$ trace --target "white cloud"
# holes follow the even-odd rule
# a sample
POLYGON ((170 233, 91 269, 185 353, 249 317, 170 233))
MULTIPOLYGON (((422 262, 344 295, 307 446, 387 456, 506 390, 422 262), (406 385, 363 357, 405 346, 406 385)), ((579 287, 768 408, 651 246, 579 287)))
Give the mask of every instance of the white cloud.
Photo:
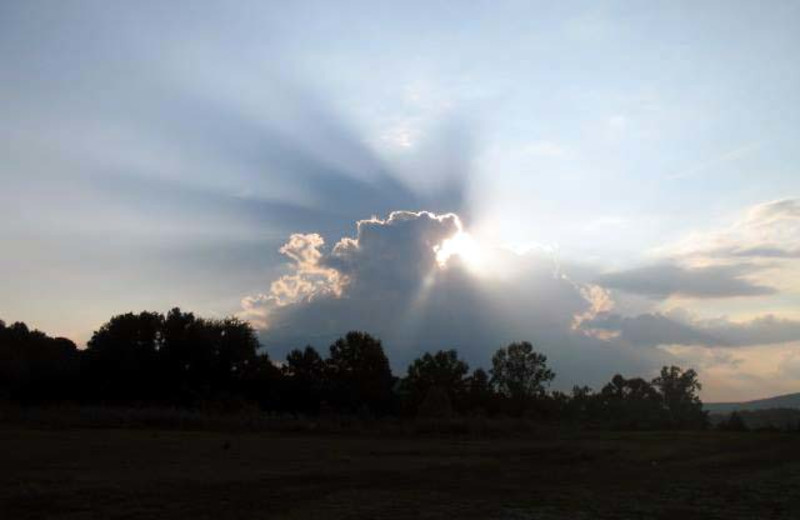
POLYGON ((691 234, 683 240, 662 250, 661 254, 667 254, 680 258, 701 259, 708 261, 738 260, 743 258, 758 259, 800 259, 800 199, 788 198, 760 204, 751 207, 731 224, 720 229, 691 234))
POLYGON ((733 218, 728 223, 712 228, 690 233, 682 239, 653 251, 653 255, 686 268, 734 269, 746 269, 739 278, 755 286, 772 287, 775 293, 800 295, 800 198, 787 198, 754 205, 733 218))
POLYGON ((283 275, 271 283, 269 293, 244 297, 241 302, 242 311, 239 315, 261 328, 266 328, 269 324, 268 318, 271 312, 280 307, 303 301, 309 301, 316 297, 325 296, 340 297, 348 279, 338 271, 322 264, 324 240, 317 234, 293 234, 287 243, 278 250, 293 261, 289 266, 290 274, 283 275))

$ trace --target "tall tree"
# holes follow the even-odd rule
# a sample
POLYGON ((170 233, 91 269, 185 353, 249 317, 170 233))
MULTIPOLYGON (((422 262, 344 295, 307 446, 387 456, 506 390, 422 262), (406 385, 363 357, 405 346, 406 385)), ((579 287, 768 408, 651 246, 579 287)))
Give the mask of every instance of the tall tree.
POLYGON ((163 315, 151 312, 142 312, 138 314, 130 313, 114 316, 94 333, 87 345, 85 372, 88 376, 87 391, 97 399, 114 401, 119 400, 144 400, 155 399, 161 395, 158 380, 154 381, 153 375, 158 373, 159 363, 159 351, 163 344, 163 315))
POLYGON ((282 370, 284 377, 284 389, 282 396, 285 407, 291 410, 315 413, 319 411, 321 402, 325 399, 326 379, 326 364, 318 352, 311 346, 306 346, 304 350, 295 349, 288 354, 282 370))
POLYGON ((402 383, 404 391, 411 403, 412 407, 417 408, 431 391, 435 391, 444 395, 443 399, 447 399, 453 407, 460 408, 465 396, 466 384, 465 377, 469 370, 468 364, 458 358, 457 351, 452 349, 445 351, 440 350, 433 354, 426 353, 412 362, 402 383))
POLYGON ((668 424, 672 428, 701 428, 707 426, 707 413, 702 410, 702 403, 697 393, 703 388, 694 369, 684 371, 676 366, 663 366, 660 375, 653 380, 652 384, 660 393, 663 406, 666 411, 668 424))
POLYGON ((379 340, 363 332, 351 331, 330 346, 330 355, 327 361, 327 371, 331 384, 331 398, 334 405, 346 411, 354 412, 364 408, 378 414, 388 413, 392 406, 392 389, 394 382, 387 357, 379 340))
POLYGON ((18 322, 8 326, 0 319, 0 398, 5 397, 21 402, 34 403, 53 400, 73 399, 77 397, 76 387, 79 373, 79 354, 74 342, 64 338, 53 338, 37 330, 30 330, 24 323, 18 322))
POLYGON ((130 313, 113 317, 94 334, 88 344, 86 365, 89 379, 95 387, 93 394, 102 399, 170 401, 190 405, 203 400, 225 399, 246 394, 248 388, 255 388, 253 378, 264 376, 269 360, 264 353, 258 354, 260 345, 253 329, 248 323, 232 318, 217 320, 206 320, 174 308, 165 317, 160 313, 144 312, 137 314, 130 313))
POLYGON ((601 403, 604 423, 615 429, 654 429, 662 427, 664 420, 664 415, 661 406, 661 399, 657 391, 652 384, 641 378, 635 378, 627 379, 621 375, 617 374, 602 389, 598 397, 601 403))
POLYGON ((494 407, 495 395, 490 382, 489 376, 484 369, 479 368, 474 370, 472 374, 466 378, 465 384, 466 388, 466 409, 475 412, 492 412, 494 407))
POLYGON ((521 410, 534 399, 544 396, 547 388, 556 375, 547 365, 547 356, 533 350, 533 346, 528 342, 515 342, 504 348, 500 348, 492 357, 491 383, 500 393, 510 399, 521 410))

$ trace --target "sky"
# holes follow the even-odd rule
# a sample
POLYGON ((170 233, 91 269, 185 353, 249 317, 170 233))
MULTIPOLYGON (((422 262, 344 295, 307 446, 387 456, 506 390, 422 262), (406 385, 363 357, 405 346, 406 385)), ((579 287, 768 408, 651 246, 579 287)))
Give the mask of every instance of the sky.
POLYGON ((554 364, 559 389, 583 382, 597 387, 616 373, 651 376, 665 363, 698 369, 705 400, 744 400, 800 390, 800 3, 796 2, 450 2, 134 2, 10 0, 0 6, 0 317, 83 343, 114 313, 182 307, 207 317, 238 316, 254 323, 268 352, 277 359, 308 342, 324 350, 334 337, 357 327, 381 336, 396 372, 425 349, 458 348, 473 367, 488 365, 492 351, 512 340, 530 340, 554 364))

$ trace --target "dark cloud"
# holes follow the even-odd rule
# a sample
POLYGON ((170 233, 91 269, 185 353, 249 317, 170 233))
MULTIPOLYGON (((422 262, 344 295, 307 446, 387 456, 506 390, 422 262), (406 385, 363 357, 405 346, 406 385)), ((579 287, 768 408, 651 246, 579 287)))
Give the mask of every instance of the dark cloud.
POLYGON ((436 215, 428 212, 393 211, 386 220, 373 219, 360 221, 357 225, 357 237, 353 240, 341 240, 325 263, 352 279, 351 292, 373 291, 377 283, 398 290, 418 290, 417 283, 423 281, 428 273, 434 272, 437 266, 434 249, 461 229, 460 219, 454 214, 436 215))
POLYGON ((632 317, 626 317, 611 313, 599 315, 583 324, 589 330, 600 330, 611 334, 618 340, 636 346, 651 347, 659 345, 694 345, 710 347, 737 347, 773 344, 800 341, 800 321, 779 318, 769 315, 742 322, 734 322, 723 318, 711 320, 699 320, 682 313, 674 312, 667 315, 660 313, 647 313, 632 317))
POLYGON ((660 299, 672 296, 683 296, 701 298, 718 298, 768 295, 777 292, 774 288, 756 284, 744 278, 760 268, 748 264, 728 265, 718 265, 703 267, 691 268, 665 263, 602 275, 597 279, 597 283, 606 287, 660 299))
POLYGON ((692 345, 713 343, 715 339, 690 326, 671 319, 665 315, 656 313, 657 314, 643 314, 631 317, 623 316, 616 314, 604 314, 583 324, 587 329, 600 330, 612 333, 614 338, 636 346, 654 347, 663 344, 687 344, 692 345))
POLYGON ((800 340, 800 321, 779 318, 771 315, 767 315, 744 322, 732 322, 724 319, 698 322, 697 326, 720 340, 722 345, 741 346, 782 343, 800 340))

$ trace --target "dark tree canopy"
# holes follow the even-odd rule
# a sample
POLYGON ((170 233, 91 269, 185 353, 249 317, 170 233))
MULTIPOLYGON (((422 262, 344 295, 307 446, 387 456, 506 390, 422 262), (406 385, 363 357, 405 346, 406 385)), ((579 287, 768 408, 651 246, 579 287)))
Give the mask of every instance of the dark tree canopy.
POLYGON ((254 331, 250 325, 235 318, 216 320, 202 319, 174 308, 165 316, 158 313, 144 312, 137 314, 130 313, 114 317, 95 332, 88 344, 88 375, 103 400, 171 400, 186 404, 219 397, 239 395, 245 391, 245 379, 251 386, 256 373, 266 377, 267 354, 258 353, 259 344, 254 331))
MULTIPOLYGON (((85 350, 80 350, 68 339, 50 337, 21 323, 0 323, 0 398, 27 404, 72 400, 89 403, 167 405, 193 408, 210 406, 215 409, 234 410, 247 403, 257 404, 264 410, 315 415, 328 410, 342 414, 365 413, 378 416, 398 413, 440 418, 455 414, 534 416, 540 421, 565 421, 578 428, 633 429, 703 429, 709 422, 698 395, 701 388, 696 371, 664 366, 652 381, 616 375, 598 392, 576 385, 570 394, 548 389, 556 374, 547 366, 547 358, 527 342, 513 343, 495 352, 490 372, 479 368, 472 372, 454 349, 425 353, 408 365, 406 375, 401 381, 393 376, 380 340, 364 332, 351 331, 331 344, 326 359, 312 346, 290 351, 280 369, 261 348, 252 326, 236 318, 206 319, 175 308, 164 314, 153 312, 128 313, 114 316, 94 333, 85 350)), ((734 416, 719 427, 741 430, 740 416, 734 416)))
POLYGON ((465 396, 466 390, 466 382, 465 377, 469 370, 469 366, 459 358, 456 350, 451 349, 446 351, 438 351, 434 354, 426 353, 414 360, 408 368, 407 375, 403 381, 404 389, 409 399, 414 406, 419 406, 434 389, 443 395, 437 398, 441 400, 448 399, 451 405, 458 407, 465 396))
POLYGON ((164 316, 158 313, 144 311, 138 314, 129 313, 112 317, 109 321, 101 326, 99 330, 94 333, 87 345, 90 351, 98 353, 113 352, 116 356, 129 355, 133 357, 154 355, 163 346, 163 334, 164 316))
POLYGON ((611 382, 604 386, 598 397, 601 401, 603 413, 612 426, 617 429, 652 429, 658 427, 663 421, 660 396, 652 384, 641 378, 627 379, 618 374, 613 377, 611 382))
POLYGON ((326 367, 325 362, 313 346, 308 345, 304 350, 294 349, 287 355, 286 362, 283 369, 284 374, 291 377, 296 377, 303 380, 320 380, 324 378, 326 367))
POLYGON ((79 371, 79 361, 77 348, 73 342, 64 338, 53 338, 37 330, 30 330, 24 323, 18 322, 8 326, 0 319, 0 396, 27 403, 74 398, 76 391, 75 384, 79 371))
POLYGON ((163 389, 158 387, 159 351, 163 343, 163 331, 164 317, 160 313, 142 312, 138 314, 131 313, 115 316, 94 333, 87 345, 86 382, 88 390, 100 400, 108 400, 155 399, 163 389))
POLYGON ((528 342, 511 343, 508 347, 499 349, 492 358, 491 381, 494 387, 503 395, 520 404, 527 402, 532 399, 544 396, 549 383, 554 379, 555 373, 546 366, 547 357, 543 354, 534 351, 532 345, 528 342))
POLYGON ((465 382, 466 390, 466 409, 470 410, 474 412, 485 413, 492 411, 495 403, 495 395, 491 385, 488 373, 482 368, 477 368, 471 375, 467 377, 465 382))
POLYGON ((620 375, 615 375, 596 397, 599 401, 600 422, 617 429, 698 429, 705 428, 707 424, 707 415, 702 409, 702 404, 697 394, 700 387, 695 370, 682 371, 679 367, 662 367, 659 376, 649 382, 641 378, 627 379, 620 375))
POLYGON ((692 369, 683 371, 678 367, 673 366, 669 367, 663 367, 659 376, 653 380, 653 385, 660 393, 670 426, 674 428, 694 427, 706 425, 707 417, 702 408, 702 404, 697 393, 702 387, 698 380, 697 373, 692 369))
POLYGON ((304 350, 295 349, 288 354, 282 370, 284 378, 284 403, 290 410, 311 413, 318 412, 321 404, 325 399, 325 393, 327 384, 326 363, 317 351, 311 346, 307 346, 304 350))
POLYGON ((327 361, 327 373, 330 380, 330 392, 332 403, 340 409, 355 411, 365 408, 374 413, 382 414, 390 411, 392 405, 394 378, 391 372, 388 359, 379 340, 364 332, 351 331, 330 346, 330 355, 327 361))

